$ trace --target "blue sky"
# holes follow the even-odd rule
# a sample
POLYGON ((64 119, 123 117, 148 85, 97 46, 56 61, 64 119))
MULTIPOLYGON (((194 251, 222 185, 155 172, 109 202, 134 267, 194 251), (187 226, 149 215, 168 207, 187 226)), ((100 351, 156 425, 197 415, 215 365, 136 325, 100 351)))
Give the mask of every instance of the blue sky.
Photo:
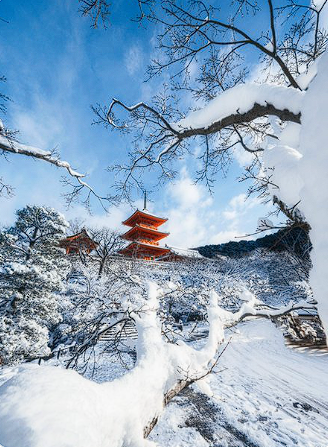
MULTIPOLYGON (((104 170, 107 166, 125 158, 130 143, 129 138, 109 131, 100 126, 91 125, 94 118, 90 106, 97 103, 108 104, 113 96, 130 103, 149 99, 163 83, 164 77, 145 83, 145 71, 154 50, 153 44, 155 33, 152 27, 145 28, 130 20, 136 12, 134 3, 119 1, 113 2, 112 23, 108 29, 91 29, 89 19, 79 17, 77 1, 53 0, 28 1, 24 0, 1 0, 0 5, 0 15, 10 23, 0 23, 2 36, 0 46, 1 73, 8 78, 4 91, 13 100, 8 104, 7 125, 20 131, 20 141, 44 149, 57 148, 63 159, 67 160, 78 170, 89 174, 88 180, 100 194, 106 193, 113 182, 112 174, 104 170)), ((168 242, 175 246, 188 247, 231 240, 236 236, 255 231, 258 218, 268 213, 268 206, 261 205, 255 198, 245 201, 246 185, 235 180, 241 172, 239 165, 241 154, 232 166, 226 178, 218 177, 215 187, 215 192, 212 197, 203 185, 194 185, 191 177, 194 164, 192 159, 181 160, 178 165, 179 175, 174 184, 169 184, 152 194, 148 210, 169 218, 166 228, 171 233, 168 242)), ((91 217, 79 204, 67 210, 62 195, 66 190, 61 183, 61 171, 46 164, 18 156, 11 156, 8 161, 1 159, 1 176, 15 188, 15 197, 10 199, 0 198, 1 210, 0 223, 7 225, 13 223, 15 210, 29 204, 52 206, 65 214, 67 218, 81 217, 92 225, 120 228, 120 223, 133 209, 126 204, 114 209, 107 216, 95 201, 91 217)), ((141 195, 135 205, 141 207, 141 195)))

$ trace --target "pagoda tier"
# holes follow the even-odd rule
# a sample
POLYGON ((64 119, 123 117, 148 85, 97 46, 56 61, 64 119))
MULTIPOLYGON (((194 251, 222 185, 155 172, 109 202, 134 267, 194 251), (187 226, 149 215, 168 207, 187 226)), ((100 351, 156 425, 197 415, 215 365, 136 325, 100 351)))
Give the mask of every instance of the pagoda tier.
POLYGON ((161 247, 157 245, 153 245, 137 242, 133 242, 119 252, 120 254, 131 257, 145 259, 150 260, 162 257, 170 252, 170 248, 161 247))
POLYGON ((144 225, 136 225, 130 229, 120 237, 124 239, 131 241, 137 241, 147 243, 154 243, 158 244, 158 241, 168 236, 170 233, 164 233, 149 227, 145 227, 144 225))
POLYGON ((133 227, 136 225, 148 227, 157 229, 160 225, 164 224, 167 220, 166 218, 161 218, 150 214, 145 212, 145 211, 136 210, 129 218, 122 222, 123 225, 127 225, 128 226, 133 227))
POLYGON ((132 227, 120 237, 131 242, 128 246, 119 251, 120 254, 131 257, 146 259, 156 259, 170 252, 169 249, 159 246, 159 241, 168 236, 168 233, 158 231, 158 227, 167 221, 167 219, 152 215, 144 211, 137 210, 127 219, 123 223, 124 225, 132 227))

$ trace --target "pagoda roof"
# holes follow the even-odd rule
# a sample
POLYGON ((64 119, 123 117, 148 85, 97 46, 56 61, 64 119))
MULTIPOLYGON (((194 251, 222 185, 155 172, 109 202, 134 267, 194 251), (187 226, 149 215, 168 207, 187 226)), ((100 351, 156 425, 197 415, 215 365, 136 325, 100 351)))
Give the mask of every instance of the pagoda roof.
POLYGON ((120 254, 130 254, 134 252, 138 253, 142 253, 153 254, 157 256, 161 256, 171 251, 170 250, 169 248, 163 247, 156 245, 149 244, 137 242, 131 242, 128 246, 124 248, 119 251, 120 254))
POLYGON ((143 220, 147 220, 152 222, 153 226, 157 227, 161 225, 167 221, 168 220, 167 218, 163 218, 156 216, 144 211, 141 211, 137 209, 131 216, 121 223, 124 225, 130 226, 134 226, 137 222, 139 222, 143 220))
POLYGON ((138 224, 134 226, 121 236, 121 238, 128 240, 134 240, 135 238, 136 233, 140 232, 146 235, 151 237, 154 240, 158 241, 168 236, 170 234, 165 232, 161 232, 156 229, 151 228, 140 225, 138 225, 138 224))
POLYGON ((96 248, 99 244, 96 242, 90 237, 85 229, 82 229, 81 232, 78 233, 71 236, 69 236, 59 241, 60 246, 64 246, 69 245, 80 240, 86 240, 92 245, 96 248))

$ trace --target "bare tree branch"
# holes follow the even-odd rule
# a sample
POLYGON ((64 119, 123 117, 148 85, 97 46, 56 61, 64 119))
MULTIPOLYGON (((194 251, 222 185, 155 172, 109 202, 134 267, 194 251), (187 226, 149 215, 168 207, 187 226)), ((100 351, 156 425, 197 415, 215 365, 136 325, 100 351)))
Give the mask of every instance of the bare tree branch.
POLYGON ((59 158, 54 151, 46 151, 19 143, 11 138, 11 137, 0 135, 0 150, 5 154, 9 153, 17 155, 22 155, 46 162, 64 170, 68 173, 69 176, 77 181, 78 185, 71 184, 67 179, 66 183, 73 187, 72 192, 67 196, 71 202, 74 199, 80 194, 82 190, 86 190, 88 198, 92 195, 101 202, 109 200, 108 198, 99 196, 95 191, 88 183, 84 181, 85 175, 75 171, 69 163, 59 158))

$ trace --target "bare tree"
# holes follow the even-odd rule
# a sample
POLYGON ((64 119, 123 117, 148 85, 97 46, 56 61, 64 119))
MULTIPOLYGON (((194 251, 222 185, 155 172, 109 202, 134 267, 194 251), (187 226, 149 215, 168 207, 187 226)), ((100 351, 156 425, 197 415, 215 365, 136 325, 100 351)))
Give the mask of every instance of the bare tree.
MULTIPOLYGON (((95 106, 94 110, 97 116, 97 121, 111 128, 134 133, 134 147, 129 154, 129 162, 111 167, 122 175, 117 185, 119 197, 126 199, 135 187, 142 188, 142 176, 145 170, 157 169, 159 183, 175 176, 174 162, 187 154, 192 143, 196 142, 203 149, 199 157, 201 165, 196 177, 196 181, 205 181, 210 189, 218 172, 227 169, 230 163, 233 149, 238 146, 253 155, 254 160, 250 167, 250 177, 258 177, 264 140, 268 137, 278 139, 268 117, 276 117, 282 123, 290 122, 300 124, 300 111, 295 111, 271 102, 260 103, 256 101, 246 110, 240 111, 237 107, 207 125, 192 125, 183 119, 188 111, 180 110, 179 99, 187 91, 202 103, 212 99, 220 93, 224 93, 224 103, 229 103, 229 92, 232 87, 242 86, 249 76, 248 60, 259 62, 259 82, 280 84, 283 88, 301 92, 306 86, 304 75, 313 63, 325 50, 327 43, 327 34, 321 22, 322 11, 328 5, 326 0, 318 9, 305 3, 289 0, 282 6, 275 6, 273 0, 267 0, 260 6, 256 1, 234 0, 228 9, 221 1, 217 7, 208 2, 196 1, 185 3, 168 0, 161 3, 161 11, 154 12, 148 17, 163 30, 158 37, 159 57, 154 60, 148 71, 149 78, 168 71, 171 75, 170 86, 155 97, 152 104, 141 102, 131 106, 117 99, 113 100, 109 106, 95 106), (198 67, 198 75, 192 79, 190 72, 194 62, 198 67), (262 26, 255 34, 252 26, 253 20, 257 20, 262 26)), ((275 201, 281 211, 285 213, 287 207, 275 201)), ((288 212, 287 218, 299 216, 288 212)), ((225 108, 223 102, 217 107, 225 108)))
POLYGON ((90 16, 93 28, 97 28, 100 21, 102 21, 104 27, 105 26, 110 14, 110 2, 106 0, 79 0, 80 6, 80 11, 83 16, 90 16))
POLYGON ((124 243, 120 236, 118 232, 113 230, 106 227, 99 229, 94 228, 88 230, 90 235, 98 244, 92 255, 92 259, 96 261, 99 267, 98 270, 98 277, 101 277, 104 271, 104 269, 109 260, 111 256, 115 255, 119 249, 123 247, 124 243))

